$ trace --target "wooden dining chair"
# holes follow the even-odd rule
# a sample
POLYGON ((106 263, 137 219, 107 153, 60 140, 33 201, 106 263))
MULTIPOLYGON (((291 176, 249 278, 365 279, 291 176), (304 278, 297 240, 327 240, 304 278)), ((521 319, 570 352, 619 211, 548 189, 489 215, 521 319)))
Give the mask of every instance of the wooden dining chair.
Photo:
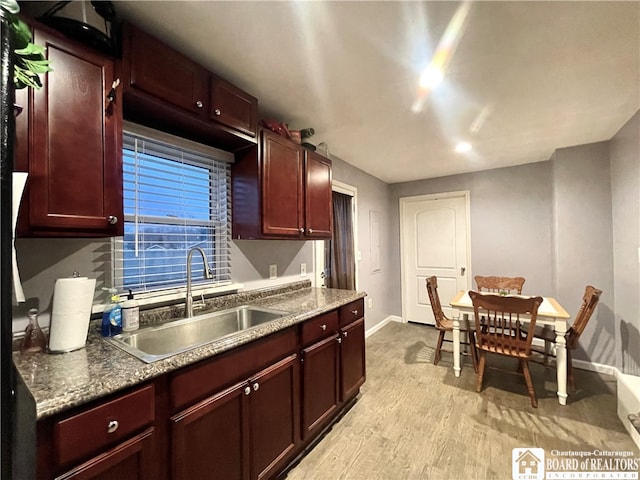
MULTIPOLYGON (((449 352, 453 352, 449 350, 442 349, 443 342, 453 342, 453 340, 447 339, 445 337, 446 332, 453 332, 453 320, 446 317, 442 309, 438 292, 437 277, 433 276, 426 278, 426 286, 436 324, 436 328, 439 332, 433 364, 437 365, 440 359, 442 351, 449 352)), ((470 348, 470 352, 463 351, 462 355, 471 355, 474 371, 478 372, 478 357, 476 349, 475 340, 474 329, 470 327, 469 322, 464 323, 461 319, 460 331, 462 335, 467 335, 468 342, 461 342, 461 345, 468 345, 470 348)))
MULTIPOLYGON (((587 284, 580 307, 572 325, 565 334, 567 357, 567 374, 569 387, 573 390, 575 389, 575 379, 573 374, 572 359, 572 355, 571 351, 577 348, 579 338, 585 329, 587 324, 599 302, 602 290, 587 284)), ((538 363, 549 366, 549 357, 556 357, 551 347, 556 345, 556 336, 553 328, 537 326, 534 330, 534 337, 542 339, 545 341, 544 351, 534 345, 533 351, 543 354, 543 361, 538 363)))
POLYGON ((504 292, 514 294, 522 294, 522 289, 526 279, 523 277, 512 277, 490 276, 482 276, 478 275, 474 277, 478 291, 485 291, 500 294, 504 292))
POLYGON ((532 407, 537 408, 537 399, 530 372, 528 362, 532 357, 532 341, 538 309, 543 300, 542 297, 521 298, 479 293, 475 291, 470 291, 469 296, 472 301, 474 309, 477 348, 479 355, 479 361, 476 386, 477 393, 482 391, 486 362, 486 354, 491 353, 517 359, 520 365, 525 380, 532 407), (526 321, 530 326, 529 332, 525 331, 522 326, 526 321), (521 323, 520 315, 526 315, 528 319, 521 323))

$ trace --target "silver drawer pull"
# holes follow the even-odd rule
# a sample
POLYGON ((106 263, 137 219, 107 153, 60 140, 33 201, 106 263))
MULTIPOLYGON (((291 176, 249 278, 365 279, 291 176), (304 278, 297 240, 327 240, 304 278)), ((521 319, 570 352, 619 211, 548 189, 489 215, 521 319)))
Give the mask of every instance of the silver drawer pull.
POLYGON ((356 308, 354 311, 353 309, 351 313, 354 315, 358 315, 358 311, 356 308))
POLYGON ((253 389, 254 391, 258 391, 259 389, 259 385, 257 382, 253 384, 253 389))
POLYGON ((108 424, 107 430, 109 434, 113 433, 117 430, 119 426, 119 422, 116 420, 110 420, 108 424))
POLYGON ((324 331, 326 331, 327 327, 326 324, 323 324, 319 327, 324 331))
POLYGON ((346 338, 348 336, 348 332, 346 330, 344 333, 343 331, 343 336, 346 338))
POLYGON ((221 111, 220 109, 216 109, 215 108, 214 113, 216 116, 220 116, 221 115, 221 111))
POLYGON ((203 108, 203 102, 201 101, 196 101, 195 106, 198 108, 203 108))
POLYGON ((244 389, 244 393, 245 395, 249 395, 251 392, 251 388, 248 386, 247 385, 244 389))

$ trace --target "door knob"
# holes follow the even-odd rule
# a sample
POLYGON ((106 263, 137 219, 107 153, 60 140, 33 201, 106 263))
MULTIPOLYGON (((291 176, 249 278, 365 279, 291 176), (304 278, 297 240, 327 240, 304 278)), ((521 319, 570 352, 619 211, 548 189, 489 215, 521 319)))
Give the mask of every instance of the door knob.
POLYGON ((466 267, 460 267, 460 275, 462 276, 464 275, 466 271, 466 267))

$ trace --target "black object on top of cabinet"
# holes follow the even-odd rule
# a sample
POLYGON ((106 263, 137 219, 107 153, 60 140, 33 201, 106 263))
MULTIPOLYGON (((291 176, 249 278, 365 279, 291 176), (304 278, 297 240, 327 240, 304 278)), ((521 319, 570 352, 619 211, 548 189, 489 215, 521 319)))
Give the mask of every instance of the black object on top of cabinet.
POLYGON ((230 151, 237 151, 255 143, 257 123, 257 99, 244 91, 219 77, 156 38, 130 23, 124 23, 122 31, 122 43, 123 47, 121 64, 124 101, 124 116, 128 120, 230 151))

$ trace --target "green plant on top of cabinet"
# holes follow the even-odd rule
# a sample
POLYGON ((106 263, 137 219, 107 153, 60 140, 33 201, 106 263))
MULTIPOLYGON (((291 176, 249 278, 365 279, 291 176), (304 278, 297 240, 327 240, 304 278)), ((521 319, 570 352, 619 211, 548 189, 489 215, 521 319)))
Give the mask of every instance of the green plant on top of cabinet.
POLYGON ((45 57, 55 66, 54 70, 43 75, 43 88, 18 94, 17 101, 27 104, 16 122, 16 153, 15 170, 28 172, 29 176, 19 216, 18 233, 24 236, 55 236, 98 237, 123 235, 121 135, 122 122, 121 98, 118 90, 112 102, 108 96, 115 78, 113 59, 65 37, 43 26, 34 24, 34 42, 45 47, 45 57))
POLYGON ((257 123, 257 99, 236 86, 214 74, 176 50, 134 25, 126 23, 123 29, 123 40, 122 69, 125 118, 161 130, 220 148, 235 151, 255 143, 257 123))
POLYGON ((331 161, 273 132, 260 128, 260 141, 258 145, 238 154, 232 169, 233 238, 238 239, 274 238, 305 239, 331 238, 332 218, 332 178, 331 161))

